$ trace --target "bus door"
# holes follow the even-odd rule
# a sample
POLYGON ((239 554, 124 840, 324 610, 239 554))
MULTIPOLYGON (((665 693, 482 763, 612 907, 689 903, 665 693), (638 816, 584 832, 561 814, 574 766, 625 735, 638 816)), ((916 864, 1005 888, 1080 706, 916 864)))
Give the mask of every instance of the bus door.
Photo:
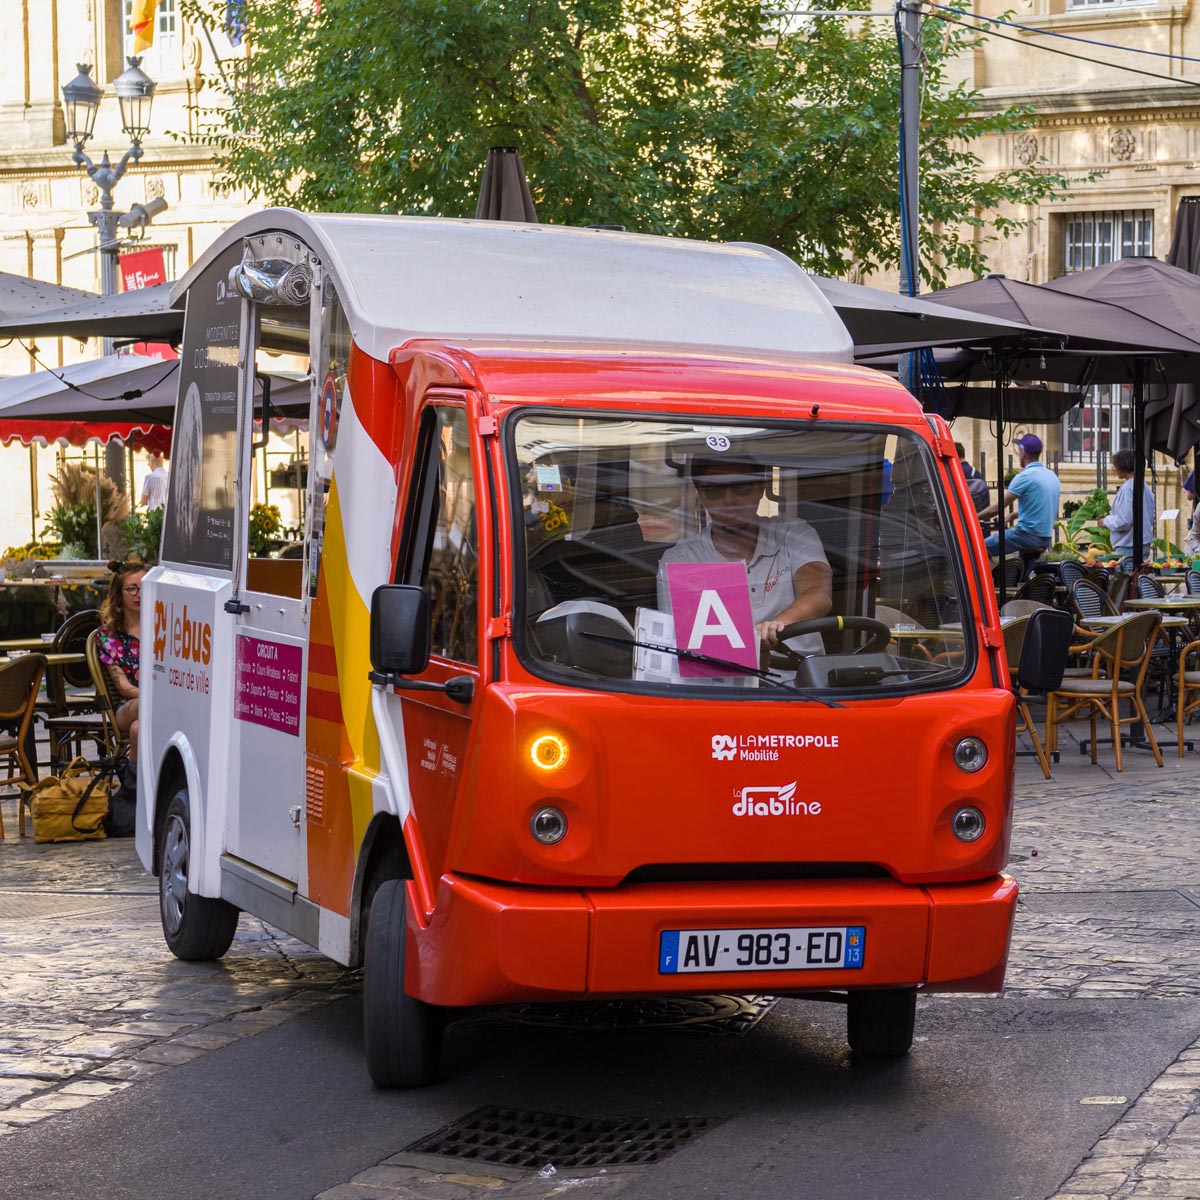
POLYGON ((481 508, 477 468, 470 433, 468 414, 460 398, 427 398, 420 414, 417 453, 406 510, 408 516, 396 566, 395 583, 421 586, 429 593, 431 618, 431 663, 420 679, 437 683, 462 675, 473 680, 473 696, 465 703, 436 691, 389 691, 386 708, 393 732, 405 751, 412 806, 433 878, 443 869, 460 781, 465 775, 473 717, 478 710, 480 677, 480 618, 485 606, 481 584, 479 528, 489 528, 481 508))
POLYGON ((263 402, 263 375, 267 367, 277 375, 285 371, 309 378, 309 412, 314 401, 311 352, 320 338, 322 277, 318 261, 302 243, 272 235, 268 251, 264 239, 249 238, 244 245, 243 267, 252 266, 254 287, 244 286, 239 404, 242 409, 234 597, 225 605, 233 628, 233 710, 231 723, 229 820, 226 843, 228 854, 305 892, 305 687, 308 646, 308 605, 304 580, 303 541, 282 546, 265 544, 259 533, 257 473, 266 481, 264 449, 269 437, 269 423, 263 402), (266 291, 275 276, 279 277, 274 293, 266 291))

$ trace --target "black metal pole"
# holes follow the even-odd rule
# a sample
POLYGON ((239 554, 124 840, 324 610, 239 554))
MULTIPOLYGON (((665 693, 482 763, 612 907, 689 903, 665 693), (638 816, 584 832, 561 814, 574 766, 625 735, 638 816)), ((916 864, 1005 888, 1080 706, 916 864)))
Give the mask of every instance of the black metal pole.
POLYGON ((1141 357, 1133 358, 1133 413, 1135 466, 1133 484, 1133 557, 1135 570, 1145 560, 1145 548, 1143 538, 1144 505, 1145 453, 1143 401, 1144 365, 1141 357))

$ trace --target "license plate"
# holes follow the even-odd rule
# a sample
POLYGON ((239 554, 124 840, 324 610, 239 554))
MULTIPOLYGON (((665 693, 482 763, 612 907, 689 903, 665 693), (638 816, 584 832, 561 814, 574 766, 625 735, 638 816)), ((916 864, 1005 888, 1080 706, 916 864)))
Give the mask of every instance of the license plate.
POLYGON ((660 938, 660 973, 692 973, 713 972, 855 969, 864 966, 865 926, 825 927, 683 930, 662 931, 660 938))

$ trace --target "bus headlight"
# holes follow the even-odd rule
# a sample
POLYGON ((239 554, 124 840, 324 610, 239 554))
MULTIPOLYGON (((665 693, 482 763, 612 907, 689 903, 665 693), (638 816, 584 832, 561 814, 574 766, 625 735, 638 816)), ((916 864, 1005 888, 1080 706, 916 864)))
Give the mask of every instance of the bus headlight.
POLYGON ((988 753, 985 743, 977 737, 967 737, 962 739, 955 745, 953 754, 955 763, 962 771, 969 773, 976 773, 986 765, 988 758, 988 753))

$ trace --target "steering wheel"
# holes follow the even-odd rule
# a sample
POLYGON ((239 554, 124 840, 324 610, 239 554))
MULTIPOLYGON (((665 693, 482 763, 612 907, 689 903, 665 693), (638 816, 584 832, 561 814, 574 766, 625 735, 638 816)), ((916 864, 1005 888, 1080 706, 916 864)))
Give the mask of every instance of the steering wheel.
POLYGON ((891 640, 891 630, 885 623, 873 618, 857 616, 827 616, 793 623, 779 631, 777 644, 773 649, 772 653, 780 656, 790 664, 797 664, 802 657, 784 643, 788 639, 808 633, 819 633, 849 630, 863 631, 869 635, 865 643, 854 651, 855 655, 884 651, 891 640))

